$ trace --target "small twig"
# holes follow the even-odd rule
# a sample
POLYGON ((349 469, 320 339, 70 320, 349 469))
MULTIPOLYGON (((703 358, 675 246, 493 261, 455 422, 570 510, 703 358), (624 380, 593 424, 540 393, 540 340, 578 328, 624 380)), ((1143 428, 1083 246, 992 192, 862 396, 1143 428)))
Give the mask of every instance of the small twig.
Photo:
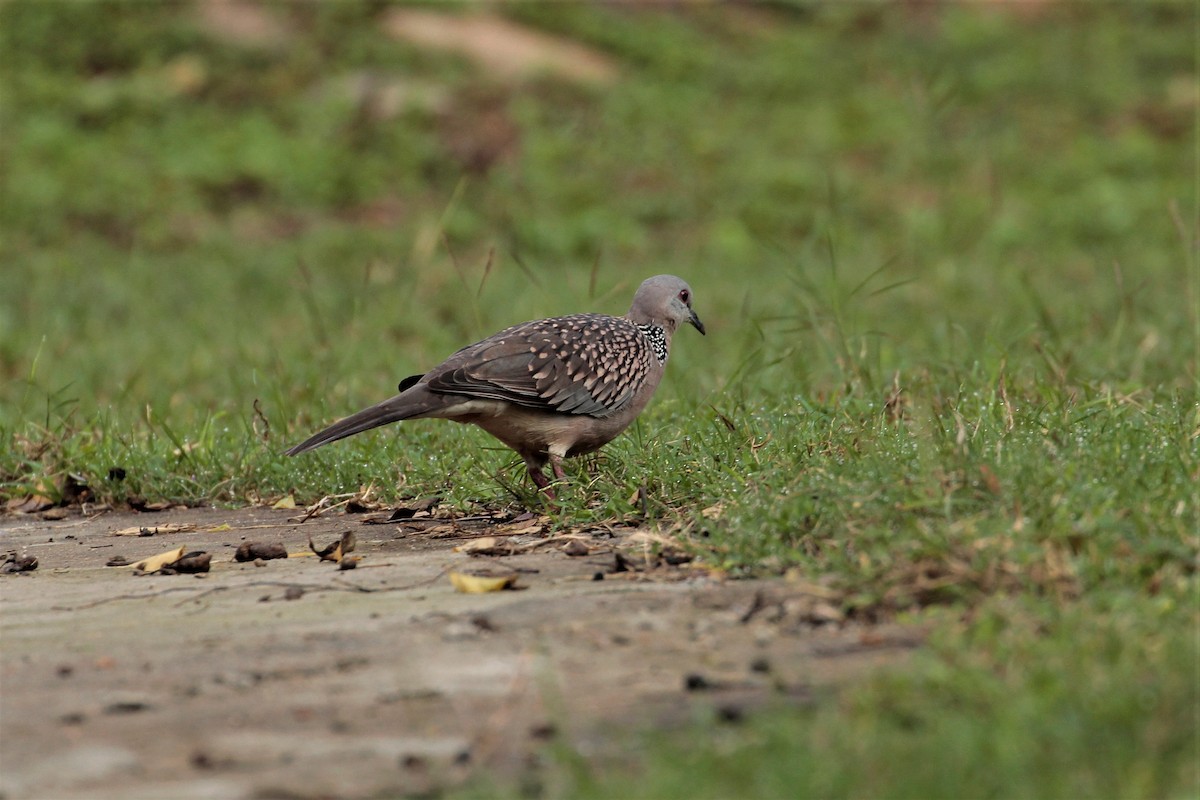
POLYGON ((245 584, 213 587, 206 590, 194 597, 186 598, 175 604, 178 606, 191 601, 197 601, 206 596, 220 591, 241 588, 271 587, 290 588, 294 587, 302 590, 306 593, 312 593, 330 591, 341 591, 359 593, 381 593, 407 590, 421 587, 432 584, 445 575, 449 569, 444 569, 435 576, 414 583, 401 586, 381 587, 373 588, 339 581, 334 584, 304 584, 282 581, 257 581, 245 584))
POLYGON ((309 519, 319 514, 323 509, 326 502, 332 498, 329 496, 325 496, 306 509, 304 515, 298 518, 295 517, 289 518, 289 522, 297 524, 304 523, 309 519))
POLYGON ((292 522, 299 524, 303 523, 314 517, 320 516, 327 512, 349 504, 358 498, 368 499, 374 490, 374 482, 365 489, 357 492, 334 495, 327 495, 308 508, 303 516, 298 518, 289 518, 292 522), (326 502, 337 498, 346 498, 339 502, 325 507, 326 502))
POLYGON ((250 588, 271 587, 288 589, 293 588, 299 589, 306 593, 314 593, 322 591, 352 591, 362 593, 371 593, 391 590, 389 589, 375 589, 353 585, 337 586, 322 584, 304 584, 282 581, 257 581, 249 583, 236 585, 225 585, 208 588, 193 597, 184 598, 175 604, 177 607, 190 602, 196 602, 209 595, 224 591, 240 588, 250 588))
POLYGON ((247 530, 260 529, 265 529, 288 528, 294 527, 296 523, 288 523, 263 524, 233 527, 232 526, 226 527, 219 525, 201 529, 199 532, 218 533, 229 533, 247 530))
MULTIPOLYGON (((453 525, 459 525, 467 523, 489 522, 495 524, 505 524, 501 522, 497 522, 495 517, 487 515, 475 515, 454 518, 416 517, 370 524, 394 524, 400 526, 411 526, 425 528, 442 524, 453 525)), ((368 523, 364 518, 363 522, 368 523)))
POLYGON ((593 542, 592 537, 578 534, 559 534, 523 545, 517 545, 526 551, 533 551, 539 548, 564 542, 577 541, 581 541, 589 546, 589 554, 594 555, 607 553, 614 551, 611 547, 603 550, 603 546, 599 546, 594 550, 590 549, 593 542))
MULTIPOLYGON (((50 525, 46 524, 58 521, 36 518, 27 524, 13 526, 4 528, 6 533, 13 533, 31 530, 48 530, 52 532, 85 525, 106 514, 111 513, 111 510, 100 512, 82 519, 71 522, 65 522, 61 524, 50 525)), ((6 521, 17 517, 6 515, 0 515, 0 519, 6 521)))
POLYGON ((59 611, 73 611, 92 608, 112 602, 123 600, 130 600, 151 599, 172 593, 184 591, 195 591, 195 587, 172 587, 161 591, 139 594, 125 594, 108 597, 75 606, 52 606, 50 610, 59 611))
POLYGON ((55 526, 56 530, 60 528, 75 527, 87 524, 109 513, 113 513, 111 509, 100 511, 85 518, 71 523, 55 526))
POLYGON ((265 442, 269 441, 270 431, 270 424, 262 410, 259 398, 255 398, 252 405, 254 413, 254 417, 252 421, 252 430, 265 442), (258 422, 261 421, 263 427, 261 432, 258 431, 258 422))
POLYGON ((739 623, 743 624, 747 624, 750 620, 767 606, 762 590, 757 590, 750 606, 739 618, 739 623))
POLYGON ((430 538, 453 540, 464 539, 476 539, 490 537, 510 537, 526 535, 534 535, 526 531, 484 531, 464 531, 460 533, 456 532, 451 534, 440 536, 431 536, 430 538))

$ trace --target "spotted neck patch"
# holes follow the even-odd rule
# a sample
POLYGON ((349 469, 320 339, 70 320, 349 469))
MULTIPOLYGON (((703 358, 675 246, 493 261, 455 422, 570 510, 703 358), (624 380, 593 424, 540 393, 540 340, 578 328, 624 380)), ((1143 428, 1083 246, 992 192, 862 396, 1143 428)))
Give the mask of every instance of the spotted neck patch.
POLYGON ((646 338, 650 344, 657 361, 661 364, 665 363, 668 357, 668 345, 666 333, 662 327, 651 324, 641 324, 637 326, 639 330, 646 338))

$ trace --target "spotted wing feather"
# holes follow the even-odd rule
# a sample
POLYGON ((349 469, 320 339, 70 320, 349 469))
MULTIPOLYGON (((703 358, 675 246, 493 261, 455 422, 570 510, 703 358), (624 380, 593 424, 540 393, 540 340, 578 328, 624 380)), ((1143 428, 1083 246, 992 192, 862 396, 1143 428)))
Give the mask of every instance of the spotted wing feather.
POLYGON ((459 351, 427 376, 429 390, 472 398, 504 400, 525 408, 600 417, 620 412, 631 400, 650 372, 654 352, 637 326, 623 318, 586 314, 537 321, 514 326, 459 351))

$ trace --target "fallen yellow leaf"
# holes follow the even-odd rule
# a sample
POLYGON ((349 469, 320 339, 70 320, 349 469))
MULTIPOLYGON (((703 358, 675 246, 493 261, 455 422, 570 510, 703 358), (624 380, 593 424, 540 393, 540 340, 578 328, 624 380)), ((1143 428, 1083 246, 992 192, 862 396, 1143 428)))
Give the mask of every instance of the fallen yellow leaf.
POLYGON ((342 532, 340 539, 320 549, 315 546, 310 536, 309 541, 310 549, 323 561, 329 561, 340 562, 344 556, 353 551, 356 546, 356 536, 352 530, 342 532))
POLYGON ((297 507, 296 501, 292 495, 288 495, 275 502, 271 507, 273 509, 296 509, 297 507))
POLYGON ((455 572, 449 572, 449 579, 458 592, 470 594, 477 594, 494 592, 512 588, 517 578, 516 572, 498 576, 486 576, 455 572))
POLYGON ((151 573, 156 572, 166 566, 170 566, 182 558, 185 552, 184 545, 172 550, 166 551, 150 557, 132 565, 134 570, 143 573, 151 573))

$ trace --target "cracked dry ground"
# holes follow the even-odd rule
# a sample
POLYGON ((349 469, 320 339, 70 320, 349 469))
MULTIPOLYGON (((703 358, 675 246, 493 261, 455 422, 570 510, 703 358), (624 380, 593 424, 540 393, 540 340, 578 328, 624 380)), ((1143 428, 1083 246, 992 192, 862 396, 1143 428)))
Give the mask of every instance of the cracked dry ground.
POLYGON ((156 513, 114 513, 52 521, 30 516, 0 517, 0 551, 30 554, 40 562, 36 570, 0 576, 0 798, 140 798, 366 797, 428 792, 482 774, 503 780, 536 768, 551 743, 561 741, 590 758, 620 757, 635 741, 634 732, 685 723, 706 707, 729 719, 766 704, 797 703, 879 665, 896 663, 921 640, 918 630, 839 621, 818 587, 785 581, 731 581, 686 564, 638 571, 639 553, 662 545, 631 529, 592 530, 554 538, 541 520, 418 519, 367 526, 360 514, 329 514, 298 523, 296 510, 175 509, 156 513), (232 554, 246 541, 283 543, 293 554, 332 540, 354 529, 360 561, 353 571, 310 557, 236 563, 232 554), (179 546, 213 554, 210 573, 137 576, 130 567, 105 566, 119 554, 131 562, 179 546), (446 572, 486 566, 517 571, 519 590, 467 595, 454 591, 446 572), (487 534, 516 554, 483 556, 453 549, 487 534), (616 572, 617 547, 625 549, 627 570, 616 572), (133 528, 155 535, 115 535, 133 528))

